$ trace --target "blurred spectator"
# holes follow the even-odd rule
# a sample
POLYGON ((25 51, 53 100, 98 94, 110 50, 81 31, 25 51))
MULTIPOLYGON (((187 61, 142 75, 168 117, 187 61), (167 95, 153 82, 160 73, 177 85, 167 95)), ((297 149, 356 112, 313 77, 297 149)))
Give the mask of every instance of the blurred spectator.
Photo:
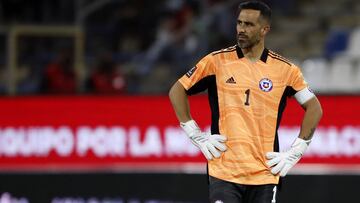
POLYGON ((105 54, 107 55, 102 56, 92 75, 90 77, 89 86, 91 92, 98 93, 124 93, 125 91, 125 79, 122 74, 118 65, 114 63, 112 59, 110 54, 105 54))
POLYGON ((62 51, 58 56, 55 61, 54 61, 47 65, 45 72, 44 84, 43 85, 43 90, 48 93, 58 93, 69 94, 76 93, 76 78, 73 65, 73 60, 67 51, 62 51))
POLYGON ((198 36, 194 35, 194 30, 193 23, 197 22, 194 17, 195 13, 194 8, 182 3, 179 1, 171 1, 174 3, 168 5, 167 15, 160 21, 155 40, 149 47, 146 52, 139 71, 140 74, 144 75, 149 73, 153 67, 155 63, 164 60, 168 60, 175 68, 175 72, 179 71, 179 69, 188 69, 187 64, 191 64, 188 61, 194 57, 199 46, 198 36))
POLYGON ((33 65, 28 64, 24 64, 19 67, 18 68, 18 72, 16 82, 17 80, 17 93, 22 94, 26 94, 37 93, 40 91, 41 87, 41 74, 38 67, 36 67, 36 64, 31 64, 33 65))

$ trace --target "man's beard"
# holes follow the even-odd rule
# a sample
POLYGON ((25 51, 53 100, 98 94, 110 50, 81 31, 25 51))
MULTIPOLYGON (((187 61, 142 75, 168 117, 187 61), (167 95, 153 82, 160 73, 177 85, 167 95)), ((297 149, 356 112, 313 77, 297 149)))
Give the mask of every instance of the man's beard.
POLYGON ((247 49, 252 47, 259 43, 260 40, 256 38, 248 39, 250 38, 244 39, 239 39, 239 37, 238 35, 237 42, 238 46, 243 49, 247 49))

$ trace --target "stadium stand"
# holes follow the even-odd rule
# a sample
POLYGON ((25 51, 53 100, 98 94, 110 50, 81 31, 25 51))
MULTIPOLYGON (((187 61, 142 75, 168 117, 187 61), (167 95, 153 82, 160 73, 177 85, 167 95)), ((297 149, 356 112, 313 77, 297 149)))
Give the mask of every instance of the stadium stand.
MULTIPOLYGON (((18 36, 17 59, 17 66, 11 79, 5 76, 9 69, 9 61, 7 57, 10 28, 14 25, 73 25, 84 30, 84 64, 83 74, 85 78, 78 87, 76 93, 101 93, 88 83, 105 53, 110 53, 114 71, 123 77, 122 91, 107 91, 103 93, 112 94, 164 94, 176 78, 185 72, 205 53, 235 44, 235 21, 234 23, 238 1, 214 1, 182 0, 159 1, 155 4, 148 1, 107 0, 99 3, 89 0, 75 1, 78 2, 56 0, 49 3, 44 0, 40 0, 30 4, 23 0, 1 1, 0 23, 3 25, 0 30, 1 55, 0 60, 1 73, 0 82, 0 93, 5 95, 10 93, 11 80, 15 80, 14 87, 16 94, 49 94, 42 82, 46 80, 46 67, 57 59, 60 50, 69 49, 75 46, 72 38, 60 36, 53 38, 48 36, 38 37, 24 35, 18 36)), ((359 90, 355 73, 359 73, 360 43, 360 7, 356 0, 330 0, 305 1, 294 0, 290 1, 267 1, 272 7, 274 11, 272 30, 266 41, 268 47, 290 59, 303 68, 306 78, 317 93, 347 93, 356 94, 359 90)))

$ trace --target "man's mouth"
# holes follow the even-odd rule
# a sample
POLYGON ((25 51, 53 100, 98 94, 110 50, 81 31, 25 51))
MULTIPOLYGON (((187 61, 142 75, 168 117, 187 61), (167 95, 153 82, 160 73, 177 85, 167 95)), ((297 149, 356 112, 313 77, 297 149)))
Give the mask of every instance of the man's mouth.
POLYGON ((244 35, 238 35, 238 39, 242 39, 243 40, 248 39, 248 37, 244 35))

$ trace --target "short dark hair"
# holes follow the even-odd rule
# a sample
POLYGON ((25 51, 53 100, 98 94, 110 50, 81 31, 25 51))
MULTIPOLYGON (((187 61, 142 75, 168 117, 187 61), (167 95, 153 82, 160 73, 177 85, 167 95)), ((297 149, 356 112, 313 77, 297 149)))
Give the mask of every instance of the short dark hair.
POLYGON ((248 1, 244 1, 240 3, 238 9, 238 13, 239 13, 244 9, 249 9, 258 10, 260 11, 260 15, 267 20, 270 24, 271 22, 271 13, 272 13, 271 9, 265 2, 254 0, 250 0, 248 1))

